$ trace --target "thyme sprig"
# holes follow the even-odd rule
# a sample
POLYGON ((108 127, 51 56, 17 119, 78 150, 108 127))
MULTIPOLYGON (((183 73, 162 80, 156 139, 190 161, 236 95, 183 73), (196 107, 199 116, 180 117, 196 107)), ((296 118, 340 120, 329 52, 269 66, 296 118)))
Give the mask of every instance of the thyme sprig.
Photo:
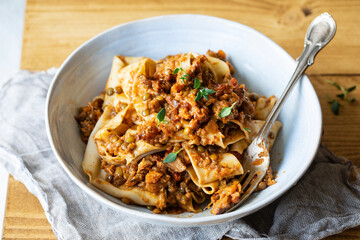
POLYGON ((203 98, 204 97, 207 101, 208 99, 208 95, 215 93, 217 92, 211 89, 200 87, 200 89, 197 94, 195 98, 195 101, 197 101, 203 98))
POLYGON ((189 74, 181 67, 177 68, 173 71, 173 74, 178 74, 176 73, 181 72, 182 74, 182 76, 180 78, 183 82, 185 85, 185 80, 188 80, 189 74))
MULTIPOLYGON (((334 81, 328 80, 327 79, 327 83, 335 87, 342 92, 338 94, 335 96, 342 100, 346 100, 347 102, 351 103, 355 101, 355 98, 353 97, 349 97, 349 93, 355 90, 356 89, 356 85, 352 86, 353 87, 346 88, 334 81)), ((326 95, 328 98, 328 103, 331 104, 331 108, 332 112, 336 115, 338 115, 340 111, 340 107, 342 106, 339 101, 332 98, 328 95, 326 93, 326 95)))
POLYGON ((346 89, 342 86, 334 81, 328 80, 327 83, 335 87, 341 91, 342 93, 335 95, 339 98, 343 100, 346 100, 351 103, 355 101, 355 98, 350 98, 348 95, 348 94, 356 89, 356 85, 353 86, 346 89))

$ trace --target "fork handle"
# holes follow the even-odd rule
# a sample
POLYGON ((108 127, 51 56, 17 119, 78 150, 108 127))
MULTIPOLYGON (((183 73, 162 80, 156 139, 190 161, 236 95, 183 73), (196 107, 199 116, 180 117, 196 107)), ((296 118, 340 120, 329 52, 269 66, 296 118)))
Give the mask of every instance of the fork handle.
POLYGON ((304 49, 301 55, 297 60, 297 65, 295 70, 290 80, 281 96, 276 103, 272 110, 269 114, 263 126, 258 133, 258 137, 262 140, 266 140, 266 137, 271 127, 279 114, 280 110, 296 84, 300 78, 307 68, 309 66, 313 64, 314 58, 319 51, 332 39, 335 34, 336 30, 336 24, 334 20, 329 13, 323 13, 314 19, 311 23, 307 31, 305 38, 305 44, 304 49))

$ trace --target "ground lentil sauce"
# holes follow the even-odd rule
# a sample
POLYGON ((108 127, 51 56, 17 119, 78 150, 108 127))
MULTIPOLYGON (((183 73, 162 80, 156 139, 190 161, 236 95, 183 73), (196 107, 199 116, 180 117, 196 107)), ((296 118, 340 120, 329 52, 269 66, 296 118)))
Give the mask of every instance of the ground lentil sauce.
MULTIPOLYGON (((224 149, 213 145, 209 145, 206 136, 210 130, 205 128, 210 121, 216 121, 215 130, 219 129, 224 136, 233 134, 233 129, 237 127, 231 120, 236 120, 245 125, 252 120, 255 112, 254 97, 246 97, 247 91, 244 85, 239 85, 236 79, 230 75, 235 71, 231 64, 227 61, 230 71, 219 84, 215 82, 213 74, 204 64, 207 60, 206 55, 200 55, 191 59, 191 67, 184 72, 174 73, 183 55, 179 55, 169 56, 157 62, 155 74, 149 76, 143 75, 139 76, 140 80, 139 89, 143 93, 142 100, 147 104, 141 115, 145 117, 153 113, 157 113, 164 107, 168 119, 167 123, 160 123, 155 120, 146 121, 137 125, 137 135, 120 138, 116 134, 109 136, 109 142, 101 142, 106 148, 109 153, 115 156, 121 151, 132 151, 135 147, 137 141, 143 140, 150 144, 167 144, 172 137, 179 131, 183 129, 188 138, 192 141, 191 148, 195 149, 200 156, 196 161, 200 167, 209 168, 218 168, 219 153, 229 152, 229 148, 224 149), (195 101, 199 89, 194 89, 195 78, 199 80, 203 88, 211 89, 215 92, 195 101), (223 108, 233 106, 231 114, 222 118, 218 116, 223 108)), ((101 167, 106 173, 106 180, 117 187, 121 186, 130 188, 135 186, 160 196, 160 200, 155 207, 148 206, 155 213, 179 213, 184 211, 197 212, 201 210, 198 205, 208 197, 201 188, 193 183, 186 169, 190 164, 189 156, 182 150, 174 162, 168 163, 163 162, 166 155, 181 148, 185 143, 175 143, 168 151, 148 155, 138 161, 133 161, 128 164, 124 161, 118 164, 111 164, 103 160, 101 162, 101 167)), ((241 184, 234 178, 226 178, 229 172, 220 173, 220 168, 218 173, 224 175, 221 179, 219 189, 211 196, 212 214, 220 214, 238 202, 241 193, 241 184)), ((95 100, 84 107, 80 108, 76 119, 79 124, 82 141, 87 142, 92 131, 103 111, 102 106, 104 101, 100 98, 95 98, 95 100)), ((258 186, 258 191, 275 182, 270 168, 265 178, 258 186)), ((216 52, 208 51, 208 55, 225 61, 226 55, 222 50, 216 52)), ((110 96, 122 92, 121 87, 107 88, 106 94, 110 96)), ((120 111, 126 107, 126 105, 113 106, 113 118, 120 111)), ((241 163, 242 155, 236 152, 231 152, 241 163)))

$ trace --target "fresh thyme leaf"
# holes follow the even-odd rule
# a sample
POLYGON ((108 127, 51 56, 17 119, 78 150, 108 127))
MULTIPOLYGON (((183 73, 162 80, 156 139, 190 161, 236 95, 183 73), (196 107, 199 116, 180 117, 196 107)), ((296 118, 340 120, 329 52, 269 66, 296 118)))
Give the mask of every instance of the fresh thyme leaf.
POLYGON ((216 93, 216 91, 211 89, 205 88, 202 89, 204 95, 208 95, 211 94, 216 93))
POLYGON ((188 74, 183 70, 182 71, 186 73, 184 74, 183 74, 181 78, 184 84, 185 84, 185 79, 188 80, 188 78, 189 74, 188 74))
POLYGON ((339 102, 335 100, 332 104, 331 107, 332 112, 336 115, 340 114, 339 113, 340 104, 339 102))
POLYGON ((233 107, 234 107, 236 103, 237 102, 233 103, 231 107, 224 107, 220 112, 218 115, 219 118, 223 118, 229 116, 231 113, 233 107))
POLYGON ((244 128, 247 132, 251 132, 251 130, 245 127, 244 128))
POLYGON ((163 108, 158 112, 157 117, 157 118, 160 122, 164 121, 165 115, 166 111, 165 113, 165 108, 163 108))
POLYGON ((208 99, 208 95, 211 94, 215 93, 217 92, 211 89, 201 87, 196 96, 195 101, 197 101, 201 99, 203 96, 207 101, 208 99))
POLYGON ((181 67, 177 68, 173 71, 173 74, 177 74, 179 72, 183 73, 183 74, 180 78, 185 85, 185 80, 187 80, 189 76, 189 74, 181 67))
POLYGON ((194 81, 194 88, 196 89, 200 88, 201 82, 198 78, 195 78, 194 81))
POLYGON ((346 96, 342 93, 343 94, 337 94, 336 96, 342 99, 346 98, 344 97, 346 96))
POLYGON ((356 86, 351 86, 353 87, 349 87, 346 91, 349 93, 356 89, 356 86))
POLYGON ((173 72, 173 74, 177 74, 181 69, 182 68, 176 68, 173 72))
POLYGON ((166 114, 165 109, 166 108, 162 108, 158 113, 156 117, 157 117, 158 121, 159 121, 157 125, 158 125, 163 122, 165 123, 169 123, 165 120, 164 121, 165 117, 165 112, 166 114))
POLYGON ((341 86, 337 83, 335 81, 327 80, 327 83, 333 86, 334 86, 340 90, 342 90, 342 86, 341 86))
MULTIPOLYGON (((353 86, 346 89, 344 87, 337 83, 333 81, 329 80, 327 80, 327 83, 333 86, 334 86, 342 92, 343 93, 336 94, 336 98, 337 97, 343 100, 347 100, 350 104, 351 103, 355 101, 355 98, 350 98, 348 95, 348 94, 356 89, 356 85, 353 86)), ((332 112, 336 115, 340 114, 339 113, 340 106, 341 106, 339 102, 333 99, 326 94, 326 95, 329 99, 328 103, 331 104, 331 108, 332 112)))
POLYGON ((165 163, 169 163, 175 161, 177 157, 177 154, 184 149, 182 147, 180 150, 176 152, 172 152, 168 154, 165 158, 163 162, 165 163))
POLYGON ((201 91, 198 91, 196 96, 195 101, 197 101, 201 99, 202 98, 202 94, 201 91))
MULTIPOLYGON (((341 90, 342 94, 343 92, 344 97, 341 99, 344 99, 348 96, 346 95, 350 92, 347 90, 345 90, 345 88, 339 84, 333 81, 329 80, 327 82, 331 85, 335 86, 337 89, 341 90)), ((357 87, 355 86, 352 87, 348 88, 352 91, 357 87), (353 89, 351 88, 356 87, 353 89)))

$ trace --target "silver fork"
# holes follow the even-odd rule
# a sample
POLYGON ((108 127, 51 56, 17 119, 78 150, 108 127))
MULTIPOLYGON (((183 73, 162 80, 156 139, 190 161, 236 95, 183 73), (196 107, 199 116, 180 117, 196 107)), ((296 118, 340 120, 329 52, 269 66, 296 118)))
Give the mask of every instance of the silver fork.
POLYGON ((295 85, 307 68, 308 66, 312 65, 316 54, 332 39, 336 31, 336 24, 331 15, 327 13, 323 13, 314 19, 311 23, 307 31, 305 38, 305 44, 304 49, 301 55, 297 60, 297 66, 289 82, 281 96, 270 113, 256 137, 248 147, 244 155, 243 168, 245 169, 245 173, 239 179, 242 184, 242 188, 245 192, 241 196, 238 203, 225 212, 229 212, 239 207, 251 194, 256 188, 265 175, 269 167, 270 158, 267 150, 265 144, 269 131, 287 98, 295 85))

